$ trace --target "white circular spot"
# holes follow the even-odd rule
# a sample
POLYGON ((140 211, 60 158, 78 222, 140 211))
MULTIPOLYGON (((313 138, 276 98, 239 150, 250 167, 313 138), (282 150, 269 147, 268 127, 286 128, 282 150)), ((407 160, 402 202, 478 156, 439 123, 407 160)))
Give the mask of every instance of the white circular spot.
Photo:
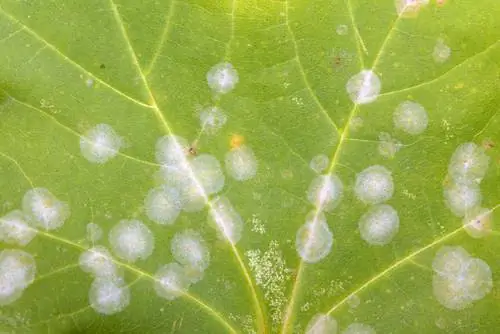
POLYGON ((227 117, 225 113, 219 108, 214 106, 215 107, 209 107, 202 110, 200 114, 200 122, 202 129, 202 131, 210 135, 214 135, 224 126, 227 121, 227 117))
POLYGON ((358 224, 361 236, 361 238, 371 245, 382 246, 387 244, 392 241, 392 240, 399 230, 399 218, 397 212, 391 206, 384 204, 376 205, 370 208, 361 218, 358 224))
POLYGON ((334 174, 327 175, 320 175, 313 179, 309 186, 307 193, 308 200, 320 211, 331 211, 337 206, 340 201, 343 191, 343 186, 341 180, 334 174))
POLYGON ((24 251, 13 249, 5 249, 0 252, 0 306, 11 304, 15 301, 20 298, 25 288, 29 286, 34 280, 36 269, 35 261, 32 255, 24 251))
POLYGON ((22 246, 26 246, 37 234, 37 230, 29 226, 23 213, 19 210, 15 210, 8 213, 4 216, 0 218, 0 241, 1 241, 7 244, 22 246))
POLYGON ((122 220, 113 227, 109 233, 109 241, 112 249, 116 256, 130 262, 134 262, 140 259, 145 259, 150 256, 154 248, 154 238, 149 228, 140 221, 136 220, 122 220))
POLYGON ((207 73, 206 77, 209 87, 216 93, 224 94, 229 92, 234 89, 239 80, 238 73, 230 63, 220 63, 213 66, 207 73))
POLYGON ((324 314, 315 314, 309 322, 306 328, 305 334, 336 334, 338 329, 338 325, 336 320, 332 317, 328 315, 324 314))
POLYGON ((346 85, 346 89, 348 94, 353 102, 357 104, 366 104, 370 103, 374 101, 378 98, 381 88, 381 83, 379 78, 373 71, 369 70, 362 70, 361 72, 351 77, 348 81, 346 85))
POLYGON ((451 54, 451 48, 447 45, 445 43, 443 39, 438 39, 434 48, 432 55, 433 58, 436 63, 442 63, 446 62, 449 58, 451 54))
POLYGON ((298 230, 296 236, 296 241, 295 246, 298 253, 305 262, 312 263, 316 263, 325 257, 330 253, 333 242, 333 235, 327 223, 325 215, 321 212, 311 211, 306 217, 306 222, 298 230))
POLYGON ((166 225, 173 224, 179 215, 182 205, 179 191, 175 188, 166 186, 161 187, 150 190, 145 199, 145 212, 149 219, 159 224, 166 225))
POLYGON ((224 196, 217 196, 212 202, 208 217, 209 224, 215 227, 220 238, 229 242, 235 244, 241 239, 243 227, 243 221, 240 215, 234 208, 228 198, 224 196))
POLYGON ((103 246, 96 246, 85 251, 80 255, 79 260, 79 265, 82 270, 86 272, 90 273, 96 277, 109 278, 116 277, 120 276, 118 269, 108 249, 103 246))
POLYGON ((167 135, 169 136, 164 136, 159 139, 156 144, 156 159, 158 163, 165 165, 172 166, 176 166, 184 164, 186 160, 186 155, 188 151, 189 146, 185 138, 173 135, 167 135))
POLYGON ((119 136, 110 125, 104 124, 99 124, 88 130, 80 139, 80 149, 83 156, 90 162, 101 164, 106 162, 115 157, 118 153, 120 149, 124 144, 123 138, 119 136))
POLYGON ((168 300, 173 300, 186 292, 190 285, 190 281, 185 274, 185 269, 177 263, 170 263, 163 266, 156 272, 155 276, 155 280, 154 287, 156 292, 159 296, 168 300))
POLYGON ((358 307, 360 305, 361 301, 359 297, 357 295, 353 294, 348 297, 347 301, 346 301, 349 306, 349 307, 353 309, 358 307))
POLYGON ((33 188, 25 193, 22 203, 23 211, 30 222, 47 230, 53 230, 61 227, 70 214, 70 210, 68 204, 57 199, 51 192, 44 188, 33 188))
POLYGON ((482 238, 492 233, 493 227, 492 211, 478 206, 477 206, 466 212, 463 221, 464 229, 471 237, 476 238, 482 238))
POLYGON ((453 214, 459 217, 463 217, 470 210, 481 203, 482 197, 478 183, 466 183, 458 182, 456 183, 450 183, 444 187, 444 194, 445 202, 447 206, 453 214))
POLYGON ((397 106, 395 111, 393 115, 393 119, 395 127, 400 129, 405 132, 412 135, 416 135, 420 134, 426 130, 428 123, 428 116, 426 111, 423 106, 415 102, 409 101, 404 101, 397 106))
POLYGON ((186 230, 186 231, 175 234, 172 240, 171 247, 171 251, 174 258, 177 261, 185 267, 188 278, 194 278, 190 281, 193 283, 200 279, 203 273, 208 266, 210 261, 210 254, 205 242, 198 232, 191 230, 186 230))
POLYGON ((359 323, 351 323, 343 332, 342 330, 342 334, 376 334, 376 331, 370 326, 365 324, 359 323))
POLYGON ((392 176, 390 171, 384 167, 379 165, 372 165, 356 175, 354 191, 358 199, 367 204, 375 204, 382 203, 388 200, 392 197, 394 190, 394 186, 392 176))
POLYGON ((98 278, 93 281, 89 293, 90 305, 96 312, 107 315, 115 314, 125 309, 130 304, 130 292, 128 287, 123 285, 120 280, 98 278))
POLYGON ((252 149, 245 144, 226 153, 225 160, 226 169, 229 175, 235 179, 239 181, 244 181, 252 178, 256 175, 258 164, 257 166, 257 161, 252 149))
POLYGON ((97 224, 93 223, 89 223, 86 227, 88 241, 92 243, 93 244, 97 243, 101 238, 103 234, 102 228, 97 224))
POLYGON ((347 35, 348 31, 348 26, 344 24, 341 24, 336 27, 336 33, 339 35, 344 36, 342 35, 347 35))
POLYGON ((324 171, 329 165, 329 159, 326 155, 322 154, 320 154, 313 157, 309 165, 312 170, 319 174, 320 173, 324 171))
POLYGON ((219 192, 223 187, 225 182, 225 178, 223 173, 219 162, 214 156, 207 154, 201 154, 193 159, 191 163, 192 168, 194 176, 203 189, 205 196, 219 192))
POLYGON ((390 159, 394 158, 395 155, 400 149, 403 145, 400 141, 394 138, 392 138, 390 134, 385 132, 381 132, 378 137, 379 140, 378 151, 383 157, 390 159))
POLYGON ((486 154, 483 148, 471 142, 467 142, 458 146, 451 157, 448 169, 449 176, 456 182, 474 182, 479 183, 483 178, 488 168, 490 158, 486 154))

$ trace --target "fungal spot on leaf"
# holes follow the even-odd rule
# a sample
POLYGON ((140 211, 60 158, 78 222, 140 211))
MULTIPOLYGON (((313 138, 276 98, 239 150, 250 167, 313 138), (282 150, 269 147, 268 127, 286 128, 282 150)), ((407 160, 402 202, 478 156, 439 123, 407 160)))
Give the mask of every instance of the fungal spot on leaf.
POLYGON ((327 223, 325 215, 321 212, 311 211, 306 217, 306 222, 298 230, 296 236, 295 248, 299 255, 305 262, 312 263, 316 263, 325 257, 330 253, 333 242, 333 235, 327 223))
POLYGON ((493 227, 492 211, 478 206, 477 206, 466 212, 463 222, 464 228, 469 235, 474 238, 482 238, 492 233, 493 227))
POLYGON ((22 295, 24 291, 34 280, 36 269, 35 261, 32 255, 22 250, 10 249, 5 249, 0 252, 0 306, 8 305, 19 299, 22 295))
POLYGON ((471 257, 470 254, 461 247, 442 246, 438 251, 433 261, 433 268, 435 272, 433 279, 433 288, 434 296, 438 302, 448 309, 457 310, 461 310, 471 306, 474 302, 483 298, 491 291, 493 285, 491 269, 487 263, 480 259, 471 257))
POLYGON ((399 230, 399 217, 396 211, 392 206, 384 204, 372 206, 360 219, 358 225, 361 237, 364 240, 370 245, 379 246, 383 246, 390 243, 399 230))
POLYGON ((336 33, 339 35, 344 36, 342 35, 347 35, 348 31, 348 26, 344 24, 341 24, 336 27, 336 33))
POLYGON ((235 244, 241 239, 243 228, 243 221, 240 215, 235 209, 227 197, 223 196, 217 196, 212 202, 212 206, 208 216, 208 220, 210 225, 216 228, 217 231, 220 238, 229 242, 235 244))
POLYGON ((109 233, 109 241, 112 249, 116 256, 129 262, 134 262, 140 259, 144 260, 150 256, 154 248, 154 236, 147 226, 138 220, 122 220, 112 228, 109 233))
POLYGON ((104 124, 99 124, 88 130, 80 139, 80 151, 84 158, 93 163, 102 164, 107 162, 118 154, 120 149, 124 146, 123 138, 118 135, 110 125, 104 124))
POLYGON ((428 123, 428 116, 426 111, 423 106, 415 102, 409 101, 404 101, 398 105, 393 115, 393 119, 395 127, 411 135, 416 135, 420 134, 426 130, 428 123))
POLYGON ((392 176, 390 171, 384 167, 379 165, 374 165, 369 167, 357 174, 356 178, 354 191, 357 198, 367 204, 375 204, 382 203, 388 200, 392 197, 394 190, 394 186, 392 176))
POLYGON ((214 156, 207 154, 203 154, 194 158, 191 162, 191 167, 193 171, 194 177, 196 177, 197 181, 202 187, 204 192, 208 195, 213 194, 219 192, 223 188, 225 181, 225 177, 222 171, 221 166, 219 162, 214 156))
POLYGON ((306 327, 305 334, 333 334, 337 333, 338 329, 338 325, 336 320, 332 317, 328 315, 324 314, 315 314, 306 327))
POLYGON ((28 225, 26 218, 22 211, 18 210, 15 210, 8 213, 4 216, 0 218, 0 241, 8 244, 20 246, 25 246, 37 235, 37 230, 28 225))
POLYGON ((29 221, 33 223, 37 226, 41 227, 47 230, 54 230, 60 228, 68 218, 70 214, 70 210, 68 204, 59 200, 48 190, 44 188, 35 188, 26 192, 23 198, 22 205, 23 211, 29 221))
POLYGON ((219 108, 214 106, 215 107, 210 107, 203 109, 200 113, 200 123, 202 128, 202 132, 204 132, 210 135, 214 135, 224 126, 227 121, 227 117, 225 113, 219 108))
POLYGON ((240 146, 240 147, 233 149, 226 153, 225 158, 225 163, 226 169, 229 175, 235 179, 239 181, 244 181, 248 180, 252 178, 256 175, 258 164, 255 156, 252 149, 245 145, 240 146))
POLYGON ((352 309, 356 308, 360 305, 361 301, 359 297, 358 296, 354 294, 354 295, 349 296, 346 302, 347 302, 348 306, 352 309))
POLYGON ((421 8, 429 3, 429 0, 395 0, 397 14, 404 17, 415 17, 421 9, 421 8))
POLYGON ((145 199, 145 212, 149 219, 159 224, 166 225, 170 225, 174 223, 178 216, 182 207, 180 195, 179 191, 175 188, 164 185, 160 187, 150 190, 145 199))
POLYGON ((322 154, 320 154, 313 157, 310 162, 309 167, 318 174, 322 172, 328 167, 329 163, 329 159, 326 155, 322 154))
POLYGON ((432 55, 433 58, 436 63, 442 63, 446 62, 449 58, 451 54, 451 50, 449 46, 445 44, 444 40, 442 39, 438 39, 434 48, 432 55))
POLYGON ((86 225, 87 239, 90 243, 94 244, 98 242, 101 238, 103 234, 102 228, 97 224, 93 223, 90 223, 86 225))
POLYGON ((379 78, 373 71, 369 70, 362 70, 361 72, 352 76, 348 81, 346 85, 346 90, 352 101, 357 104, 366 104, 370 103, 374 101, 378 98, 381 88, 381 83, 379 78))
POLYGON ((186 277, 185 273, 185 269, 179 264, 174 262, 163 266, 158 269, 154 276, 155 278, 154 288, 158 296, 159 296, 168 300, 173 300, 180 296, 186 292, 190 285, 190 280, 186 277))
POLYGON ((359 323, 351 323, 343 332, 342 330, 342 334, 376 334, 376 331, 370 326, 365 324, 359 323))
POLYGON ((193 230, 185 230, 174 235, 171 244, 171 251, 175 260, 184 266, 186 276, 190 279, 191 283, 195 283, 201 279, 205 270, 207 269, 210 261, 210 254, 207 245, 199 233, 193 230))
POLYGON ((329 174, 325 175, 320 175, 313 179, 309 186, 307 193, 308 200, 320 211, 331 211, 337 206, 340 201, 343 191, 343 186, 341 180, 334 174, 329 174))
POLYGON ((189 145, 185 138, 173 135, 169 135, 160 138, 156 144, 156 158, 157 162, 163 165, 170 166, 181 166, 185 161, 187 152, 188 154, 189 145))
POLYGON ((118 279, 100 278, 96 278, 93 282, 90 289, 89 294, 90 306, 97 312, 101 314, 108 315, 115 314, 125 309, 130 304, 130 291, 128 287, 124 285, 122 281, 118 279))
POLYGON ((234 89, 239 80, 238 74, 236 70, 230 63, 220 63, 213 66, 207 73, 206 78, 209 86, 215 93, 224 94, 229 92, 234 89))
POLYGON ((113 260, 112 256, 108 249, 103 246, 96 246, 85 251, 80 255, 79 260, 79 265, 81 269, 85 272, 90 273, 96 277, 107 278, 111 278, 120 277, 119 273, 118 268, 113 260))
POLYGON ((451 179, 456 182, 461 182, 465 183, 472 182, 480 183, 484 176, 488 168, 490 158, 486 154, 483 148, 471 142, 467 142, 457 147, 450 160, 448 167, 448 172, 451 179))
POLYGON ((396 139, 392 138, 390 134, 385 132, 381 132, 378 137, 379 141, 378 150, 379 154, 386 158, 391 159, 393 159, 395 155, 400 149, 402 147, 402 143, 396 139))
POLYGON ((458 217, 462 217, 469 211, 474 207, 481 203, 482 197, 479 185, 476 183, 451 182, 446 184, 444 188, 444 193, 445 203, 452 213, 458 217))

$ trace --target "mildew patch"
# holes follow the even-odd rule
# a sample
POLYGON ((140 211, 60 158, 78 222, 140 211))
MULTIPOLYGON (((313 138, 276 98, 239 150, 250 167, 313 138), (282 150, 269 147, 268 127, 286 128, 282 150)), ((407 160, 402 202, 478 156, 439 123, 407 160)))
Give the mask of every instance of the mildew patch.
POLYGON ((173 135, 168 135, 162 137, 157 140, 156 145, 156 151, 155 153, 157 162, 164 165, 171 166, 178 166, 184 164, 186 159, 186 154, 188 153, 189 147, 187 140, 181 137, 173 135))
POLYGON ((477 206, 466 212, 463 222, 464 228, 469 235, 474 238, 482 238, 492 233, 493 228, 493 224, 492 211, 478 206, 477 206))
POLYGON ((174 236, 171 243, 171 251, 175 260, 184 266, 186 276, 190 279, 191 283, 195 283, 201 279, 204 271, 208 268, 210 261, 210 253, 204 240, 199 233, 193 230, 185 230, 185 231, 177 233, 174 236))
POLYGON ((462 217, 475 206, 480 205, 482 198, 479 185, 475 183, 452 182, 445 185, 443 191, 446 205, 455 216, 462 217))
POLYGON ((348 81, 346 85, 346 90, 352 101, 357 104, 367 104, 372 102, 376 100, 380 93, 381 87, 381 83, 379 78, 373 71, 369 70, 362 70, 361 72, 351 77, 348 81))
POLYGON ((190 280, 186 277, 185 270, 182 266, 177 263, 170 263, 163 266, 158 269, 154 276, 155 278, 154 288, 158 296, 159 296, 168 300, 173 300, 180 296, 186 292, 190 285, 190 280))
POLYGON ((378 165, 372 165, 356 175, 354 191, 357 198, 363 202, 369 204, 376 204, 384 202, 388 200, 393 196, 394 186, 391 172, 385 167, 378 165))
POLYGON ((434 48, 432 55, 433 58, 436 63, 442 63, 446 62, 449 58, 451 54, 451 48, 447 45, 446 45, 444 40, 440 38, 441 39, 438 39, 434 48))
POLYGON ((22 250, 10 249, 5 249, 0 252, 0 306, 11 304, 22 296, 23 292, 34 280, 36 269, 35 261, 32 255, 22 250))
POLYGON ((449 309, 456 310, 461 310, 471 306, 474 302, 483 298, 490 293, 493 285, 491 270, 487 263, 480 259, 471 257, 470 254, 461 247, 457 247, 443 246, 437 253, 433 262, 433 268, 435 272, 433 279, 433 290, 434 296, 440 304, 449 309))
POLYGON ((166 225, 170 225, 174 223, 178 216, 182 207, 181 195, 177 188, 166 186, 162 186, 151 190, 150 190, 144 201, 146 215, 151 220, 159 224, 166 225))
POLYGON ((338 325, 336 320, 332 317, 328 315, 319 313, 313 316, 313 317, 309 322, 306 327, 305 334, 336 334, 338 330, 338 325))
POLYGON ((225 124, 227 121, 227 117, 225 113, 219 108, 214 106, 215 107, 208 107, 204 109, 200 113, 200 123, 202 128, 202 132, 212 135, 216 134, 225 124))
POLYGON ((310 162, 309 167, 318 174, 324 171, 329 165, 329 159, 326 155, 322 154, 320 154, 313 157, 310 162))
POLYGON ((28 225, 26 218, 22 211, 18 210, 15 210, 8 213, 4 216, 0 218, 0 241, 1 241, 7 244, 22 246, 26 246, 37 234, 37 230, 28 225))
POLYGON ((307 193, 307 198, 318 210, 323 211, 332 211, 338 204, 340 202, 343 191, 343 185, 340 179, 334 174, 329 174, 327 175, 320 175, 313 179, 310 184, 307 193))
POLYGON ((370 326, 365 324, 359 323, 351 323, 343 332, 342 330, 342 334, 376 334, 376 331, 370 326))
POLYGON ((215 227, 220 238, 229 242, 235 244, 241 239, 243 228, 243 221, 240 215, 235 209, 227 197, 223 196, 217 196, 212 202, 212 206, 208 216, 209 224, 215 227))
POLYGON ((356 308, 360 305, 361 301, 359 297, 356 295, 352 295, 350 296, 349 296, 346 302, 347 302, 348 306, 352 309, 356 308))
POLYGON ((256 174, 258 165, 256 157, 251 148, 245 145, 241 145, 240 147, 233 149, 226 153, 225 158, 225 163, 226 169, 229 175, 235 179, 239 181, 244 181, 253 178, 256 174))
POLYGON ((390 134, 385 132, 381 132, 378 137, 379 141, 378 150, 379 154, 386 158, 391 159, 393 159, 396 153, 400 150, 403 145, 400 141, 394 138, 392 138, 390 134))
POLYGON ((103 164, 113 158, 118 154, 120 149, 124 146, 124 139, 118 135, 110 125, 106 124, 99 124, 84 133, 80 140, 80 151, 84 158, 93 163, 103 164))
POLYGON ((409 101, 404 101, 397 106, 395 111, 393 115, 393 120, 395 127, 411 135, 417 135, 423 133, 426 129, 428 125, 428 116, 426 111, 424 107, 420 104, 415 102, 409 101))
POLYGON ((361 238, 371 245, 378 246, 383 246, 390 243, 399 230, 399 217, 396 210, 391 206, 384 204, 376 205, 370 208, 360 219, 358 223, 361 238))
POLYGON ((191 163, 192 169, 197 181, 201 186, 207 195, 213 194, 219 192, 223 188, 225 181, 225 177, 222 171, 221 166, 219 162, 214 156, 207 154, 203 154, 194 158, 191 163))
POLYGON ((87 239, 90 243, 94 244, 98 242, 101 238, 103 234, 102 228, 97 224, 95 223, 90 223, 86 225, 87 239))
POLYGON ((101 314, 109 315, 118 313, 124 310, 130 304, 130 291, 128 287, 124 285, 122 280, 97 278, 92 283, 89 293, 90 306, 97 312, 101 314))
POLYGON ((473 182, 480 183, 484 176, 488 168, 490 158, 488 156, 483 148, 471 142, 467 142, 457 147, 450 160, 448 167, 448 171, 449 175, 453 181, 466 183, 469 182, 473 182))
POLYGON ((147 226, 138 220, 122 220, 112 228, 109 233, 109 242, 113 251, 116 255, 118 257, 129 262, 134 262, 140 259, 144 260, 150 256, 154 248, 154 236, 147 226))
POLYGON ((405 17, 412 17, 416 16, 423 6, 426 6, 429 2, 429 0, 395 0, 396 10, 398 15, 405 17))
POLYGON ((215 93, 224 94, 229 92, 234 89, 239 80, 238 73, 231 63, 224 62, 215 65, 207 72, 206 76, 207 82, 209 86, 215 93))
POLYGON ((113 260, 112 256, 108 249, 103 246, 95 246, 85 251, 80 255, 79 260, 79 265, 82 270, 86 272, 90 273, 96 277, 107 278, 119 277, 120 276, 118 268, 113 260))
POLYGON ((48 190, 44 188, 35 188, 26 192, 23 198, 22 203, 23 211, 29 221, 34 224, 47 230, 54 230, 60 228, 64 223, 71 213, 68 204, 59 200, 48 190))
POLYGON ((315 263, 321 260, 330 253, 333 242, 333 235, 327 223, 325 215, 321 212, 311 211, 306 217, 306 222, 298 230, 296 236, 295 248, 301 258, 306 262, 311 263, 315 263))
POLYGON ((343 24, 341 24, 336 27, 336 32, 337 34, 342 36, 347 35, 349 29, 347 25, 343 24))

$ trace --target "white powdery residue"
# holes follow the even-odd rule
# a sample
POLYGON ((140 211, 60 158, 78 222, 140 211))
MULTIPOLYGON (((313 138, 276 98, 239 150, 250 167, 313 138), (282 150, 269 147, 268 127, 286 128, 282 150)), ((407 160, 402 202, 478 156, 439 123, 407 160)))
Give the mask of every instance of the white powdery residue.
POLYGON ((164 185, 150 190, 144 201, 146 215, 151 220, 162 225, 170 225, 174 223, 178 216, 182 207, 180 193, 178 189, 170 186, 164 185))
POLYGON ((26 246, 37 234, 37 230, 29 226, 24 215, 22 211, 18 210, 15 210, 8 213, 4 216, 0 218, 0 241, 1 241, 7 244, 22 246, 26 246))
POLYGON ((96 277, 107 278, 120 277, 120 274, 118 268, 115 263, 109 250, 103 246, 95 246, 85 251, 80 255, 79 260, 79 265, 82 270, 86 272, 90 273, 96 277))
POLYGON ((225 177, 222 171, 221 166, 219 162, 213 155, 205 154, 201 154, 193 159, 191 162, 191 166, 193 173, 197 180, 196 182, 202 187, 204 192, 205 196, 219 192, 224 186, 225 181, 225 177))
POLYGON ((212 202, 211 210, 209 212, 208 218, 209 224, 216 228, 217 231, 220 238, 229 242, 235 244, 241 239, 243 228, 243 221, 240 215, 235 209, 227 197, 223 196, 217 196, 212 202))
POLYGON ((154 236, 147 226, 138 220, 122 220, 112 228, 109 233, 109 242, 113 251, 116 255, 118 257, 129 262, 134 262, 140 259, 144 260, 152 254, 154 247, 154 236))
POLYGON ((286 293, 286 283, 290 278, 290 274, 288 270, 282 253, 279 248, 279 243, 274 240, 270 242, 268 250, 262 253, 260 249, 250 250, 245 253, 249 261, 250 268, 255 278, 256 284, 262 288, 264 292, 264 296, 267 301, 270 308, 272 322, 273 328, 277 328, 282 323, 284 314, 284 308, 287 302, 286 293))
POLYGON ((342 330, 342 334, 376 334, 376 331, 370 326, 365 324, 359 323, 351 323, 343 332, 342 330))
POLYGON ((34 188, 28 191, 27 191, 23 198, 22 203, 23 212, 30 223, 48 230, 54 230, 61 227, 70 215, 69 205, 65 202, 59 200, 48 190, 44 188, 34 188))
POLYGON ((203 109, 200 113, 200 122, 202 129, 202 131, 210 135, 214 135, 224 126, 227 121, 227 117, 225 113, 219 108, 214 106, 215 107, 210 107, 203 109))
POLYGON ((392 240, 399 230, 399 218, 397 212, 391 206, 384 204, 372 206, 361 218, 358 224, 361 238, 371 245, 378 246, 383 246, 392 241, 392 240))
POLYGON ((163 165, 170 166, 177 166, 181 165, 185 163, 187 152, 188 154, 189 146, 187 140, 182 137, 173 135, 168 135, 160 138, 156 143, 156 159, 158 163, 163 165))
POLYGON ((90 223, 86 225, 87 239, 90 243, 94 244, 98 242, 101 238, 103 234, 102 228, 97 224, 95 223, 90 223))
POLYGON ((491 292, 493 285, 491 269, 487 263, 480 259, 471 257, 469 253, 459 246, 456 247, 444 246, 437 253, 433 262, 433 269, 435 273, 433 277, 433 288, 434 296, 440 304, 449 309, 454 310, 461 310, 471 306, 474 302, 483 298, 491 292))
POLYGON ((320 211, 332 211, 339 203, 341 199, 343 191, 343 185, 340 179, 334 174, 329 174, 325 175, 320 175, 313 179, 309 186, 307 193, 308 200, 320 211))
POLYGON ((236 70, 232 64, 226 62, 224 63, 220 63, 215 65, 207 72, 206 76, 207 82, 210 88, 216 93, 220 94, 224 94, 229 92, 234 89, 239 80, 238 74, 236 70))
POLYGON ((382 203, 390 199, 394 192, 394 185, 391 173, 387 168, 379 165, 372 165, 356 175, 355 186, 354 191, 357 198, 367 204, 375 204, 382 203))
POLYGON ((32 255, 24 251, 13 249, 5 249, 0 252, 0 306, 11 304, 22 296, 23 292, 34 280, 36 269, 35 261, 32 255))
POLYGON ((429 2, 429 0, 396 0, 396 10, 398 15, 401 16, 408 16, 410 17, 417 14, 423 6, 427 5, 429 2))
POLYGON ((348 31, 348 26, 344 24, 341 24, 336 27, 336 33, 341 36, 346 35, 347 35, 348 31))
POLYGON ((330 253, 333 242, 333 235, 327 223, 325 215, 321 212, 315 211, 311 211, 306 217, 306 222, 298 230, 296 236, 295 248, 301 258, 306 262, 311 263, 315 263, 321 260, 330 253))
POLYGON ((229 175, 235 179, 239 181, 244 181, 252 178, 256 175, 258 164, 253 150, 249 147, 245 145, 239 146, 226 153, 225 159, 225 163, 226 169, 229 175))
POLYGON ((492 210, 488 209, 477 206, 466 212, 463 221, 464 228, 467 233, 472 237, 477 239, 485 237, 492 233, 493 229, 493 223, 492 210))
POLYGON ((361 301, 359 297, 357 295, 353 294, 348 297, 347 301, 346 301, 350 308, 352 309, 356 308, 360 305, 361 301))
POLYGON ((460 144, 454 152, 450 160, 448 167, 448 172, 451 179, 456 182, 464 182, 462 183, 473 182, 480 183, 484 177, 488 168, 490 157, 485 153, 485 149, 471 142, 460 144))
POLYGON ((124 285, 122 281, 120 280, 99 277, 94 280, 89 291, 89 296, 90 306, 98 313, 106 315, 116 314, 124 310, 130 304, 130 291, 128 287, 124 285))
POLYGON ((309 167, 318 174, 324 171, 329 165, 329 159, 326 155, 322 154, 320 154, 313 157, 310 162, 309 167))
POLYGON ((88 130, 80 139, 80 150, 84 158, 93 163, 103 164, 113 158, 118 154, 120 149, 124 146, 124 139, 118 135, 110 125, 104 124, 97 124, 96 126, 88 130))
POLYGON ((395 155, 400 149, 403 146, 401 142, 396 139, 392 138, 390 134, 385 132, 381 132, 378 137, 379 141, 378 150, 379 154, 386 158, 390 159, 394 159, 395 155))
POLYGON ((195 283, 201 279, 205 270, 207 269, 210 262, 210 253, 204 240, 199 233, 193 230, 185 230, 185 231, 177 233, 174 236, 171 243, 171 251, 174 259, 184 266, 186 275, 191 281, 191 283, 195 283))
POLYGON ((185 273, 185 269, 179 264, 174 262, 163 266, 158 269, 154 276, 155 278, 154 288, 158 296, 159 296, 168 300, 173 300, 185 293, 189 287, 191 282, 185 273))
POLYGON ((332 317, 326 314, 317 313, 319 314, 314 315, 312 319, 309 322, 306 327, 305 334, 336 334, 338 330, 338 325, 336 320, 332 317))
POLYGON ((357 104, 367 104, 372 102, 376 100, 380 93, 381 87, 381 83, 379 78, 373 71, 369 70, 362 70, 361 72, 351 77, 348 81, 346 85, 346 90, 352 101, 357 104))
POLYGON ((452 182, 446 185, 445 185, 443 193, 444 193, 445 203, 452 213, 458 217, 462 217, 473 208, 481 204, 482 197, 479 185, 475 183, 452 182))
POLYGON ((433 58, 436 63, 442 63, 446 62, 449 58, 451 54, 451 48, 447 45, 446 44, 444 40, 440 38, 441 39, 438 39, 434 48, 432 55, 433 58))
POLYGON ((420 104, 415 102, 409 101, 404 101, 397 106, 395 111, 393 115, 393 120, 395 127, 411 135, 417 135, 423 133, 426 129, 428 125, 428 116, 426 111, 424 107, 420 104))

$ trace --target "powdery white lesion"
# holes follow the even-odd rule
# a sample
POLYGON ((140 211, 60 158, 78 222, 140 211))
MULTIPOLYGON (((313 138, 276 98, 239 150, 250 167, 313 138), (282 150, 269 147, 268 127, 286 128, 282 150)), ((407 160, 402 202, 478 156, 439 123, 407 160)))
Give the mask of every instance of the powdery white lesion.
POLYGON ((0 241, 8 244, 20 246, 25 246, 30 243, 32 239, 36 236, 37 230, 30 226, 28 220, 23 212, 19 210, 14 210, 1 217, 0 218, 0 241))
POLYGON ((297 252, 304 262, 315 263, 323 259, 330 253, 333 242, 333 234, 328 226, 326 218, 324 214, 315 210, 313 210, 307 215, 305 224, 300 227, 297 232, 295 246, 297 252))
POLYGON ((424 132, 428 125, 428 117, 427 112, 424 107, 420 104, 412 101, 404 101, 397 106, 395 111, 393 115, 393 121, 396 128, 401 130, 411 135, 418 135, 424 132))
POLYGON ((381 87, 381 82, 377 74, 371 70, 362 70, 362 71, 354 75, 350 78, 346 84, 346 90, 349 96, 354 103, 359 104, 367 104, 375 101, 378 97, 380 93, 381 87))
POLYGON ((324 175, 320 175, 312 180, 307 191, 307 197, 310 202, 320 211, 331 211, 337 206, 341 199, 343 192, 343 185, 339 177, 334 174, 328 174, 324 175))
POLYGON ((239 77, 237 72, 233 65, 227 62, 223 62, 215 65, 207 72, 206 77, 208 85, 215 93, 220 94, 225 94, 233 90, 239 81, 239 77))
POLYGON ((116 132, 109 124, 98 124, 84 133, 80 139, 80 151, 84 158, 93 163, 102 164, 107 162, 116 156, 125 144, 124 139, 116 133, 116 132))
POLYGON ((14 302, 20 298, 27 287, 33 283, 36 272, 36 266, 34 257, 31 254, 21 250, 13 249, 5 249, 0 252, 0 306, 8 305, 14 302))
POLYGON ((96 278, 91 285, 89 292, 89 296, 90 306, 97 312, 101 314, 108 315, 114 314, 123 311, 130 303, 130 290, 121 279, 96 278))
POLYGON ((399 230, 399 217, 396 210, 392 206, 385 204, 379 204, 371 207, 360 219, 358 223, 361 238, 371 245, 378 246, 384 246, 391 242, 399 230))
POLYGON ((171 242, 171 252, 175 260, 185 268, 185 273, 192 283, 198 282, 203 276, 204 271, 208 268, 210 261, 210 253, 205 241, 199 233, 193 230, 189 229, 175 234, 171 242))
POLYGON ((61 201, 46 188, 34 188, 27 191, 23 197, 22 204, 23 212, 30 223, 37 227, 40 227, 46 230, 53 230, 61 228, 70 215, 70 210, 69 205, 65 202, 61 201))
POLYGON ((380 165, 372 165, 356 175, 354 190, 356 197, 361 201, 367 204, 377 204, 382 203, 392 198, 394 191, 394 186, 392 174, 388 169, 380 165))
POLYGON ((249 146, 245 145, 240 146, 235 148, 226 153, 225 158, 225 164, 227 173, 233 178, 238 181, 245 181, 251 179, 255 176, 257 172, 258 164, 256 157, 253 151, 249 146))
POLYGON ((307 325, 305 332, 307 334, 317 334, 338 333, 338 325, 336 320, 332 316, 325 314, 319 313, 314 315, 307 325))
POLYGON ((117 257, 130 262, 134 262, 140 259, 143 260, 147 259, 152 253, 154 248, 154 236, 147 226, 138 220, 122 220, 112 228, 109 233, 109 241, 112 250, 117 257))

